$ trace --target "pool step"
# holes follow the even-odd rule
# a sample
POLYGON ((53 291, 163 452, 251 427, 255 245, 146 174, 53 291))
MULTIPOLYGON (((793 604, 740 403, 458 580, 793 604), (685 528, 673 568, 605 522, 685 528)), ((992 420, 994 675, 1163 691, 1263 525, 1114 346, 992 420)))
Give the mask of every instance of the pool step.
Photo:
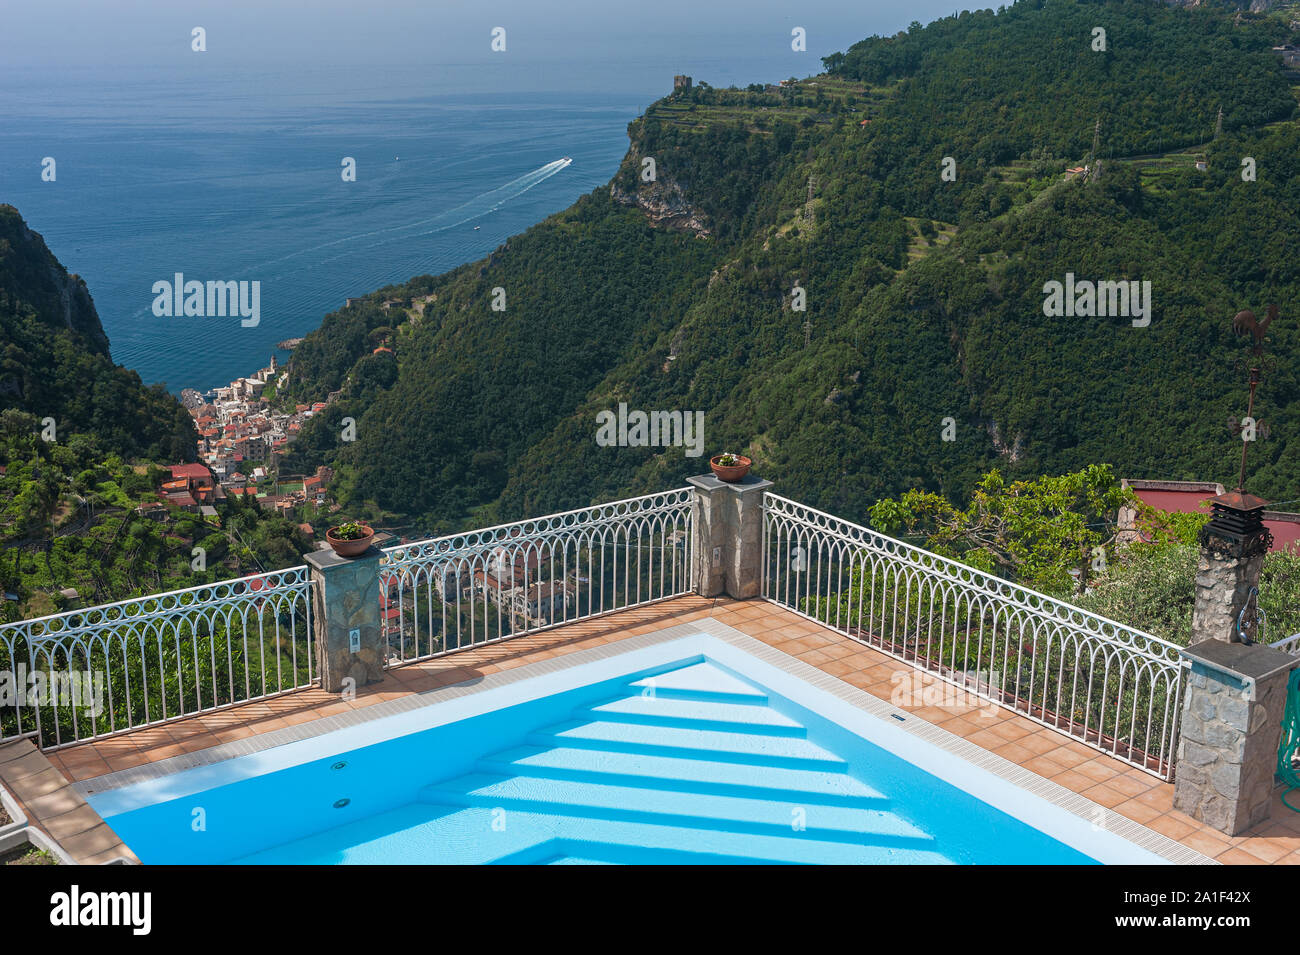
MULTIPOLYGON (((621 863, 619 863, 596 858, 563 854, 542 862, 539 864, 552 865, 616 865, 621 863)), ((653 864, 646 861, 644 864, 653 864)))
POLYGON ((777 736, 806 737, 807 731, 804 726, 766 706, 748 702, 741 703, 676 698, 658 694, 654 696, 638 696, 624 697, 573 712, 574 719, 634 723, 652 726, 689 728, 777 736))
POLYGON ((592 719, 557 724, 529 734, 524 742, 543 747, 562 747, 604 750, 789 768, 841 772, 847 769, 846 761, 803 738, 718 730, 660 726, 592 719))
POLYGON ((700 662, 686 667, 631 682, 628 686, 631 692, 639 694, 649 691, 660 697, 718 702, 747 703, 755 705, 767 705, 768 697, 764 692, 716 666, 706 662, 700 662))
POLYGON ((655 864, 712 863, 806 864, 947 864, 951 861, 926 846, 898 847, 820 840, 806 832, 772 835, 611 820, 479 807, 463 809, 428 803, 413 803, 238 860, 234 864, 266 862, 304 864, 430 864, 541 863, 565 859, 655 864))
POLYGON ((870 805, 874 808, 887 808, 890 802, 883 794, 843 772, 775 767, 754 767, 732 762, 580 748, 525 746, 489 755, 476 763, 476 771, 504 776, 515 775, 611 783, 653 789, 672 789, 699 793, 804 802, 821 805, 870 805))
POLYGON ((421 800, 458 806, 531 812, 567 816, 777 836, 804 835, 821 840, 903 848, 921 848, 933 843, 932 837, 889 812, 865 806, 849 807, 659 789, 650 789, 604 783, 535 777, 472 774, 425 787, 420 792, 421 800))
MULTIPOLYGON (((735 865, 770 864, 813 864, 824 859, 833 859, 835 864, 879 865, 890 864, 951 864, 949 860, 927 850, 882 849, 808 840, 779 839, 770 837, 746 835, 743 847, 744 855, 728 854, 729 846, 697 845, 691 849, 608 843, 586 840, 580 842, 562 839, 540 844, 515 855, 494 860, 496 864, 524 864, 684 865, 714 864, 735 865)), ((653 826, 660 833, 670 833, 678 830, 653 826)), ((650 840, 642 833, 639 838, 650 840)))

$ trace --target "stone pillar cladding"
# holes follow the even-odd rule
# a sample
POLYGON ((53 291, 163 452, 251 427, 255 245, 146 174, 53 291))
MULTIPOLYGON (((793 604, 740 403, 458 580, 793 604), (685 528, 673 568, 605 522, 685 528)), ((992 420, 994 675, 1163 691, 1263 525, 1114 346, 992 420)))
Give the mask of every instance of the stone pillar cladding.
POLYGON ((727 568, 727 589, 730 596, 741 599, 761 596, 763 587, 763 507, 766 490, 773 486, 773 482, 749 476, 741 482, 730 484, 732 506, 728 512, 728 535, 734 545, 727 568))
POLYGON ((381 626, 379 564, 383 552, 373 546, 355 558, 343 558, 328 548, 308 553, 304 558, 309 567, 313 584, 313 605, 317 669, 323 690, 340 693, 346 686, 353 689, 384 679, 384 645, 381 626), (359 648, 354 652, 351 648, 351 632, 359 630, 359 648), (353 683, 344 684, 349 677, 353 683))
POLYGON ((696 559, 694 589, 701 596, 714 597, 725 592, 725 561, 726 548, 724 511, 726 507, 725 484, 711 474, 688 478, 688 483, 695 488, 692 504, 696 559))
POLYGON ((702 596, 711 597, 723 594, 738 599, 749 599, 762 593, 763 527, 763 504, 766 491, 774 483, 751 475, 736 483, 723 482, 711 473, 687 479, 696 490, 692 507, 695 524, 697 563, 695 589, 702 596))
POLYGON ((1180 723, 1173 807, 1228 835, 1235 836, 1270 818, 1275 772, 1289 673, 1300 664, 1300 658, 1265 646, 1209 640, 1181 651, 1190 665, 1180 723))
MULTIPOLYGON (((1238 617, 1249 598, 1252 588, 1257 588, 1264 557, 1272 545, 1272 535, 1262 523, 1264 501, 1242 492, 1231 492, 1213 499, 1214 518, 1201 529, 1199 536, 1200 552, 1195 580, 1195 596, 1190 644, 1194 645, 1207 640, 1237 642, 1238 617)), ((1253 615, 1247 623, 1247 637, 1255 639, 1253 615)))

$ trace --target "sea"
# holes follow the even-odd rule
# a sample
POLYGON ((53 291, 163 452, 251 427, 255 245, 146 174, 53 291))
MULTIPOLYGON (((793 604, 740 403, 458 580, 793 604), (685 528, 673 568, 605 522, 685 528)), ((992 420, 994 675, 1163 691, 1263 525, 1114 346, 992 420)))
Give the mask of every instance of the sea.
MULTIPOLYGON (((792 56, 786 25, 776 24, 762 36, 692 46, 671 30, 639 40, 635 57, 586 46, 539 62, 474 59, 394 57, 395 63, 283 68, 192 58, 149 64, 49 69, 0 65, 0 200, 14 205, 69 271, 81 275, 90 289, 116 361, 172 391, 212 389, 265 366, 280 342, 308 334, 347 299, 423 274, 438 274, 486 255, 500 244, 609 181, 627 150, 627 126, 654 100, 670 92, 678 71, 720 87, 819 73, 817 51, 792 56), (189 281, 260 282, 260 321, 250 328, 237 317, 155 315, 155 284, 179 274, 189 281), (344 181, 344 163, 355 165, 355 181, 344 181)), ((821 34, 822 53, 844 48, 867 33, 861 19, 846 18, 832 42, 821 34)), ((890 12, 876 26, 901 18, 890 12)))

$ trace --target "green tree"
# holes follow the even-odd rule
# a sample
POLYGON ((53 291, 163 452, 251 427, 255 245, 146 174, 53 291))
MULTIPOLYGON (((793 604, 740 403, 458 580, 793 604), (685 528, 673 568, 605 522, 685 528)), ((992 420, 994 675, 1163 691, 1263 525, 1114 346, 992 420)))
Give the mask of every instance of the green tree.
POLYGON ((925 538, 927 549, 1051 594, 1065 595, 1074 590, 1071 569, 1082 574, 1115 542, 1114 519, 1121 504, 1133 499, 1118 483, 1109 466, 1094 465, 1070 474, 1008 483, 997 469, 979 481, 966 508, 956 506, 937 493, 917 490, 906 492, 900 499, 879 501, 870 510, 872 523, 885 532, 925 538))

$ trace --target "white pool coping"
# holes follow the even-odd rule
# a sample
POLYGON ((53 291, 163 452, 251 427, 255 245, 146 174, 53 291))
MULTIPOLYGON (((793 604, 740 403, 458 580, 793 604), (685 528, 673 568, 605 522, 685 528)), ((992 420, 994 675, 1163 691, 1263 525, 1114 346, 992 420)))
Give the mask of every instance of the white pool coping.
POLYGON ((998 809, 1095 858, 1122 863, 1218 864, 1214 860, 1126 817, 718 621, 706 618, 439 688, 81 781, 73 786, 105 817, 356 749, 523 702, 646 669, 690 653, 703 653, 792 701, 818 713, 998 809), (908 746, 908 736, 929 745, 908 746), (522 683, 532 683, 521 696, 522 683))

